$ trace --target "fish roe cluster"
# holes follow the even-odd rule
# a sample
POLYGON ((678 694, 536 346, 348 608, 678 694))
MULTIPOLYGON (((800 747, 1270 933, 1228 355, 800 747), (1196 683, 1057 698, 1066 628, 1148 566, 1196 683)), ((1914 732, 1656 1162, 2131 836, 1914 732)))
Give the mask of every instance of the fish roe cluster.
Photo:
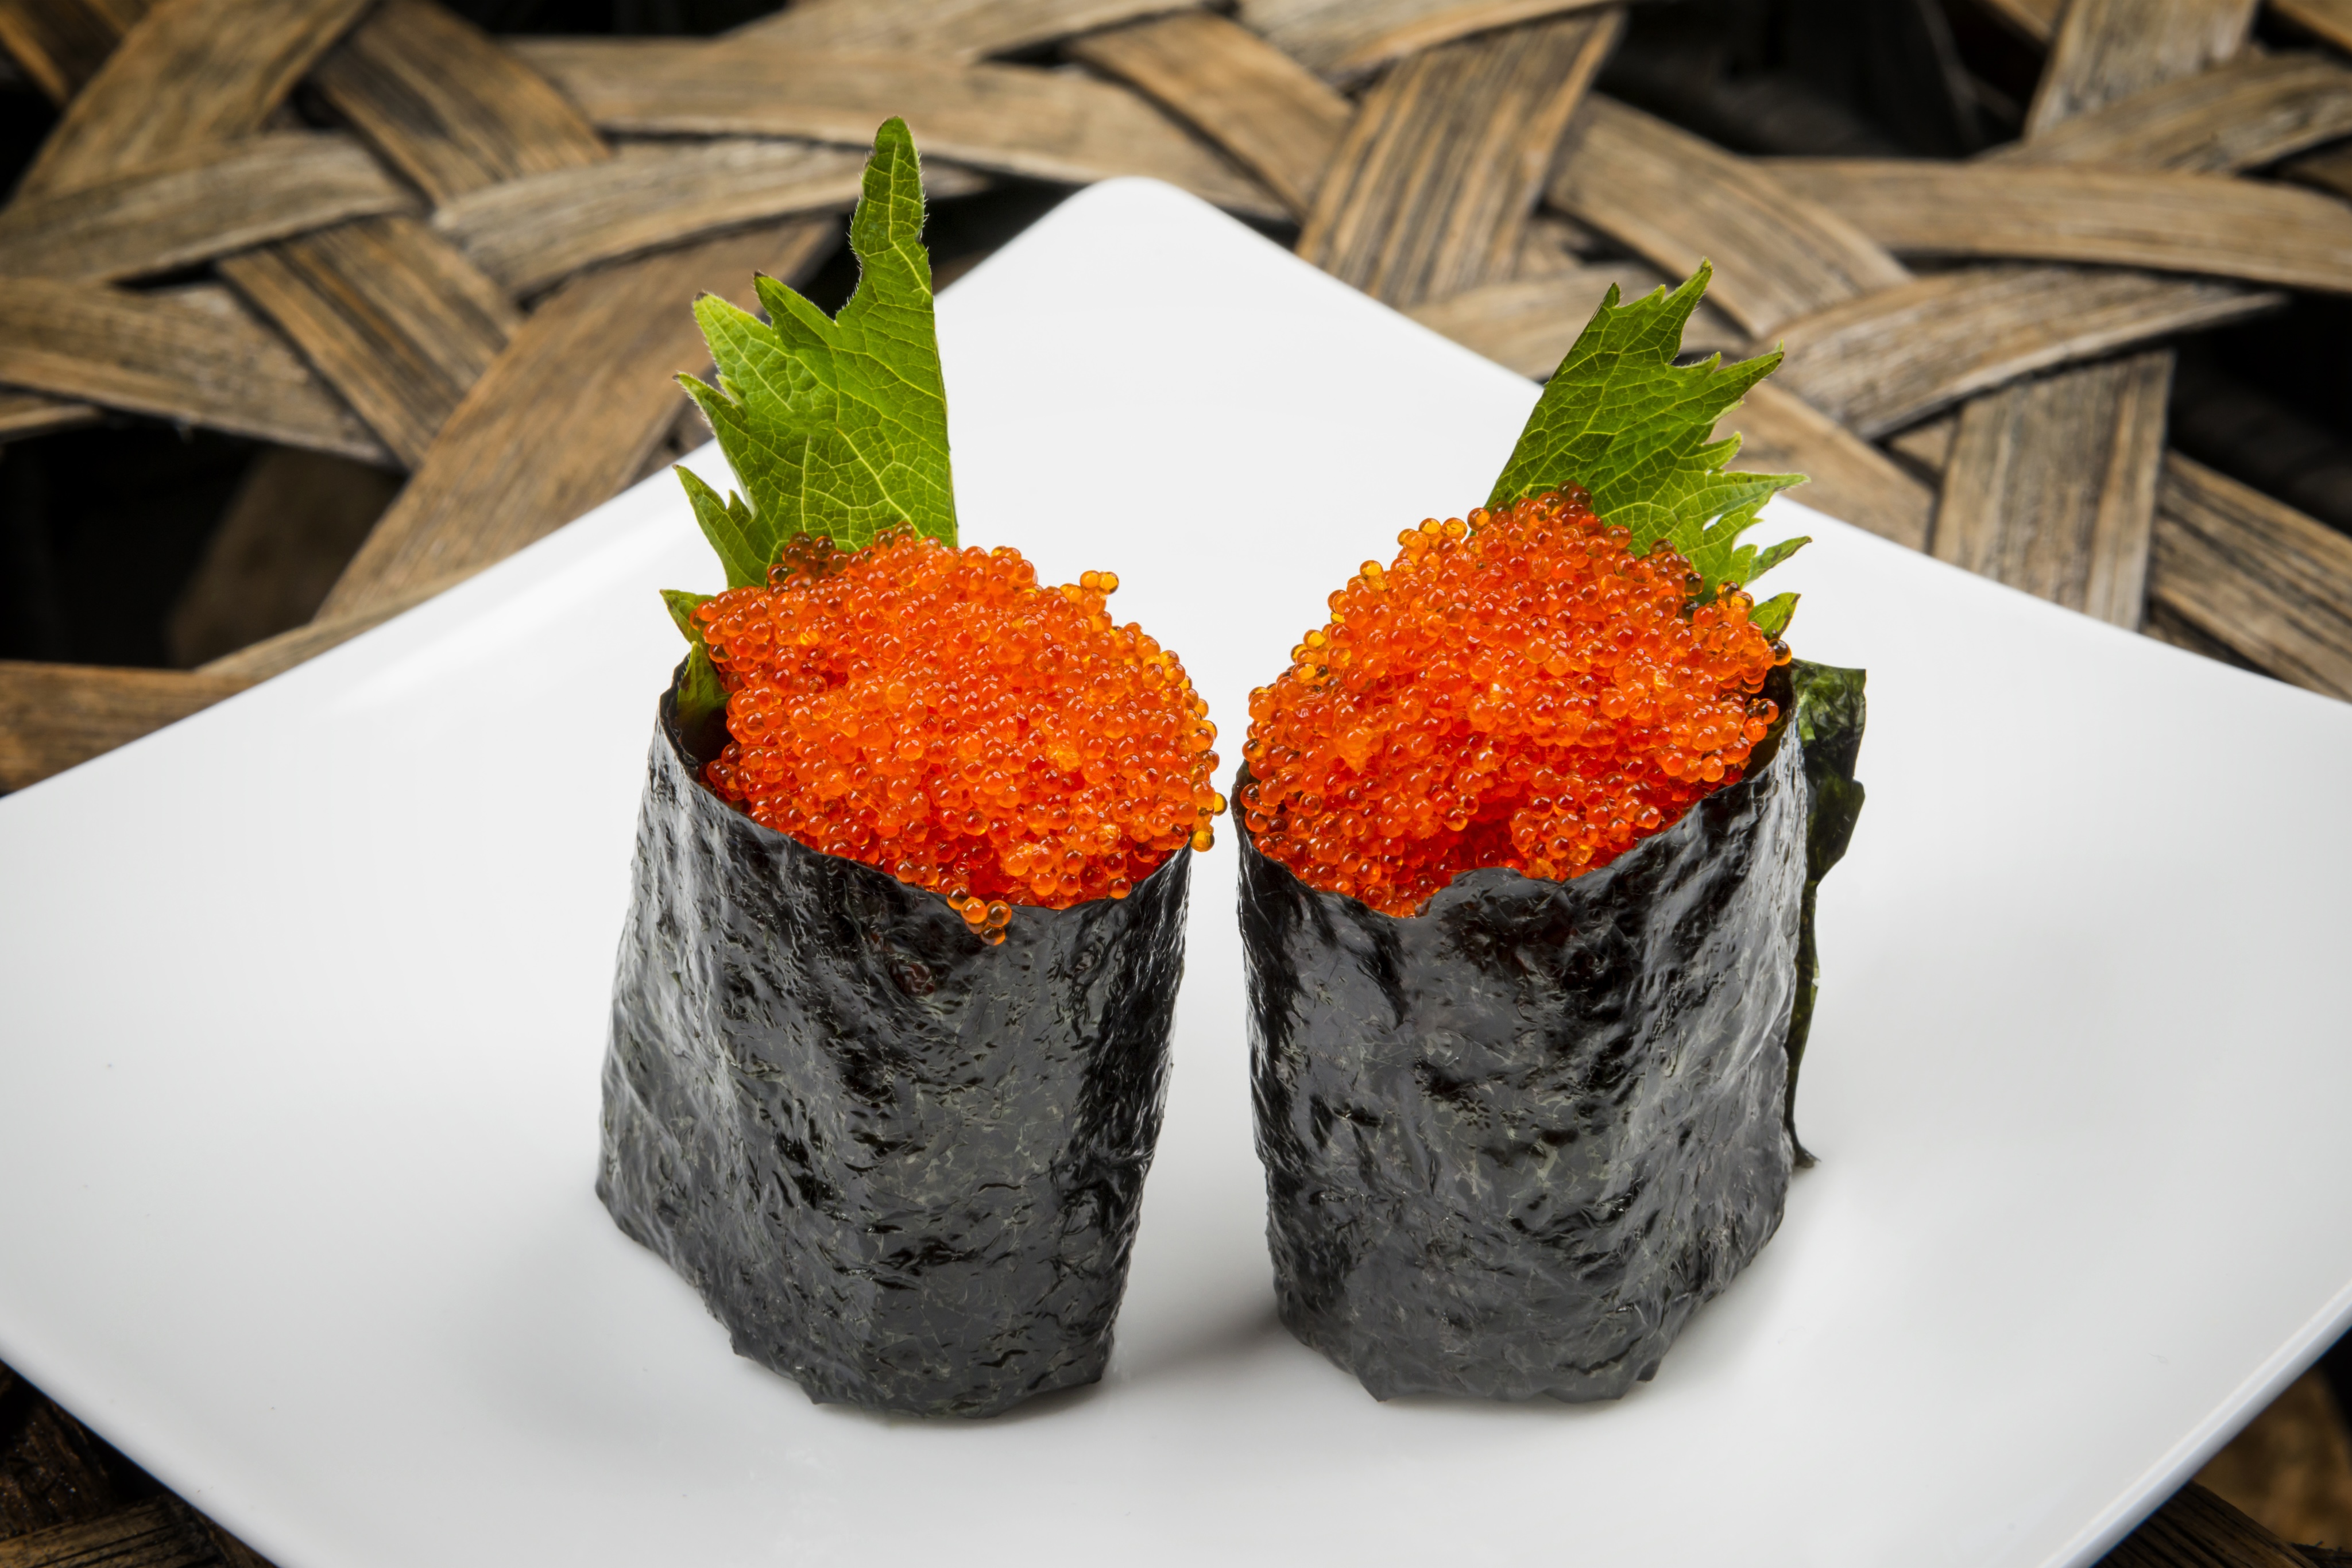
POLYGON ((1330 622, 1305 637, 1282 677, 1252 694, 1240 810, 1258 847, 1316 888, 1353 896, 1387 915, 1410 915, 1463 871, 1493 866, 1562 881, 1605 865, 1643 838, 1667 829, 1709 790, 1733 781, 1778 715, 1776 704, 1758 694, 1789 651, 1749 622, 1750 596, 1732 590, 1693 608, 1696 578, 1686 559, 1663 541, 1636 559, 1628 532, 1594 516, 1585 491, 1572 487, 1404 531, 1393 563, 1369 561, 1330 599, 1330 622))
POLYGON ((946 895, 974 930, 998 943, 1016 904, 1060 908, 1101 897, 1122 898, 1173 851, 1207 848, 1223 800, 1212 789, 1214 730, 1178 658, 1133 624, 1116 626, 1105 611, 1117 577, 1089 570, 1075 585, 1039 587, 1034 568, 1011 548, 959 549, 900 528, 852 553, 809 535, 793 539, 764 586, 730 590, 694 612, 727 696, 728 743, 704 771, 710 788, 758 821, 822 852, 858 861, 946 895))

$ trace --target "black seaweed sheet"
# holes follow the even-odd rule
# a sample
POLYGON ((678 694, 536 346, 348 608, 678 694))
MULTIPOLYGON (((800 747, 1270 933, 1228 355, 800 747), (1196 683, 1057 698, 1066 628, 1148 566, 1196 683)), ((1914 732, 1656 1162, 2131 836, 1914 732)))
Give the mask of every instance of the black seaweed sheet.
POLYGON ((1106 1361, 1162 1107, 1192 855, 1180 850, 1127 896, 1058 911, 1017 907, 1003 945, 985 945, 940 898, 865 865, 818 852, 737 812, 705 788, 677 724, 673 693, 664 695, 639 823, 632 905, 620 952, 606 1063, 600 1196, 621 1228, 695 1284, 741 1354, 794 1379, 815 1400, 918 1414, 993 1415, 1039 1393, 1097 1380, 1106 1361))
POLYGON ((1852 776, 1864 721, 1862 673, 1798 664, 1773 677, 1785 718, 1743 778, 1604 869, 1562 883, 1494 869, 1464 873, 1412 918, 1389 917, 1351 898, 1311 890, 1242 833, 1241 915, 1247 959, 1255 1096, 1280 1312, 1292 1333, 1352 1373, 1377 1397, 1431 1392, 1502 1398, 1611 1399, 1649 1376, 1696 1308, 1724 1289, 1777 1230, 1796 1153, 1790 1093, 1812 1009, 1811 888, 1845 849, 1863 795, 1852 776))

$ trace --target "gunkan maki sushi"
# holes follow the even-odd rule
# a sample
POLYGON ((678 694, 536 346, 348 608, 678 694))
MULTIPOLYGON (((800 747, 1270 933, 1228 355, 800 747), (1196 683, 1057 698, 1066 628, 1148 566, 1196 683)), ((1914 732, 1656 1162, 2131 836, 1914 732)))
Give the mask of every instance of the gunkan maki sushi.
POLYGON ((1795 661, 1784 640, 1794 596, 1757 602, 1745 586, 1806 540, 1758 549, 1738 541, 1766 499, 1801 476, 1724 472, 1738 440, 1713 441, 1713 425, 1780 358, 1677 366, 1681 330, 1707 284, 1706 267, 1680 287, 1622 305, 1614 288, 1548 386, 1485 507, 1405 530, 1391 562, 1365 561, 1274 684, 1253 693, 1238 803, 1255 1114, 1282 1321, 1382 1398, 1425 1391, 1499 1398, 1612 1399, 1651 1375, 1696 1309, 1726 1287, 1775 1233, 1797 1163, 1792 1092, 1812 1012, 1814 889, 1845 848, 1863 799, 1853 774, 1864 724, 1863 674, 1795 661))
POLYGON ((1101 1375, 1160 1123, 1192 851, 1211 842, 1214 730, 1177 656, 1108 611, 1113 574, 1048 587, 1014 549, 958 547, 917 158, 903 122, 882 127, 850 230, 861 281, 833 319, 772 278, 757 280, 768 322, 707 296, 696 307, 720 375, 715 387, 688 380, 745 494, 723 497, 681 467, 698 522, 727 570, 724 592, 665 595, 691 648, 659 702, 604 1064, 601 1197, 619 1226, 692 1282, 743 1354, 795 1380, 814 1399, 901 1412, 980 1416, 1101 1375))

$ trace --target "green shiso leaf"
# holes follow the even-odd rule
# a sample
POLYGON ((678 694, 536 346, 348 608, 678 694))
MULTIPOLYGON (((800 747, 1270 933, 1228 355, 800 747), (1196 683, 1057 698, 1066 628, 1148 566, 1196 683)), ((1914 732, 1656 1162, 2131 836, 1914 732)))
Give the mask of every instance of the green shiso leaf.
POLYGON ((1710 440, 1716 422, 1780 362, 1779 350, 1726 367, 1716 355, 1701 365, 1675 366, 1684 328, 1711 278, 1711 265, 1705 262, 1682 286, 1622 304, 1614 287, 1548 384, 1486 505, 1498 509, 1533 493, 1573 484, 1589 490, 1595 513, 1631 530, 1636 556, 1665 539, 1688 559, 1703 580, 1697 597, 1706 601, 1727 587, 1743 586, 1807 541, 1791 539, 1761 551, 1738 542, 1772 493, 1802 482, 1803 476, 1725 472, 1741 444, 1738 436, 1710 440))
MULTIPOLYGON (((723 498, 698 476, 679 465, 675 470, 687 492, 700 528, 722 562, 729 588, 763 585, 773 556, 759 520, 742 498, 731 492, 723 498)), ((780 551, 783 540, 774 540, 774 551, 780 551)), ((665 598, 677 591, 664 591, 665 598)))
POLYGON ((1864 787, 1853 777, 1866 721, 1865 672, 1792 660, 1789 667, 1792 698, 1790 718, 1801 743, 1812 802, 1808 820, 1806 879, 1802 895, 1795 986, 1787 1040, 1788 1083, 1783 1113, 1799 1165, 1815 1163, 1796 1137, 1792 1103, 1817 998, 1819 968, 1815 923, 1818 887, 1822 878, 1845 855, 1865 798, 1864 787))
MULTIPOLYGON (((723 496, 681 465, 676 469, 702 531, 719 559, 730 588, 762 585, 792 538, 822 534, 845 549, 861 548, 884 528, 901 524, 952 545, 956 538, 945 395, 936 339, 929 262, 921 240, 924 207, 918 155, 906 122, 894 117, 879 127, 849 233, 861 277, 851 299, 832 318, 773 277, 754 278, 767 321, 707 293, 694 306, 719 373, 716 385, 679 377, 706 415, 743 492, 723 496)), ((693 645, 678 711, 689 724, 724 706, 724 695, 690 612, 703 596, 664 591, 674 619, 693 645)))
POLYGON ((726 507, 723 518, 697 497, 698 514, 733 576, 739 557, 757 556, 761 581, 790 538, 803 533, 825 534, 845 549, 863 547, 882 528, 901 524, 951 544, 956 538, 944 389, 935 334, 929 263, 920 239, 924 208, 917 152, 904 120, 893 118, 879 128, 849 235, 861 271, 857 288, 835 319, 772 277, 755 279, 768 322, 707 294, 694 307, 719 372, 718 385, 680 378, 704 412, 745 493, 746 510, 726 507))
POLYGON ((666 589, 660 593, 675 624, 691 644, 685 678, 677 692, 677 709, 682 729, 690 734, 708 718, 724 709, 727 696, 710 659, 701 628, 693 619, 694 612, 711 596, 666 589))
MULTIPOLYGON (((1749 614, 1749 622, 1769 636, 1777 638, 1784 632, 1796 608, 1800 595, 1789 591, 1757 604, 1749 614)), ((1797 540, 1790 543, 1810 542, 1803 540, 1797 540)))
POLYGON ((665 590, 659 591, 672 620, 681 632, 689 642, 698 646, 702 645, 703 640, 700 628, 692 619, 694 612, 714 596, 674 590, 665 590))

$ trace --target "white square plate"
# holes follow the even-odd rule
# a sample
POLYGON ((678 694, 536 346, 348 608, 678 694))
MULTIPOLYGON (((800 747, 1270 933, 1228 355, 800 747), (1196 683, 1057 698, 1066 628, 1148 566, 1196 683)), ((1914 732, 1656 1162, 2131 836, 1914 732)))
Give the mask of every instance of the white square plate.
MULTIPOLYGON (((719 580, 667 475, 418 611, 282 678, 0 805, 0 1354, 286 1567, 968 1563, 2076 1563, 2093 1559, 2316 1353, 2352 1311, 2352 1067, 2345 1010, 2352 708, 2227 669, 1998 588, 1790 505, 1773 516, 1818 538, 1775 581, 1806 593, 1792 638, 1806 656, 1870 668, 1869 809, 1821 904, 1825 987, 1798 1112, 1821 1166, 1798 1177, 1780 1236, 1631 1397, 1601 1407, 1374 1400, 1275 1323, 1251 1133, 1230 832, 1197 873, 1171 1101, 1109 1376, 991 1423, 921 1423, 823 1407, 730 1352, 691 1291, 612 1227, 592 1195, 606 998, 654 700, 679 648, 653 591, 719 580)), ((1236 757, 1246 700, 1359 560, 1391 555, 1397 529, 1481 500, 1536 392, 1167 187, 1120 181, 1078 195, 950 292, 940 311, 967 539, 1019 544, 1054 581, 1095 566, 1122 574, 1118 606, 1182 653, 1236 757)))

